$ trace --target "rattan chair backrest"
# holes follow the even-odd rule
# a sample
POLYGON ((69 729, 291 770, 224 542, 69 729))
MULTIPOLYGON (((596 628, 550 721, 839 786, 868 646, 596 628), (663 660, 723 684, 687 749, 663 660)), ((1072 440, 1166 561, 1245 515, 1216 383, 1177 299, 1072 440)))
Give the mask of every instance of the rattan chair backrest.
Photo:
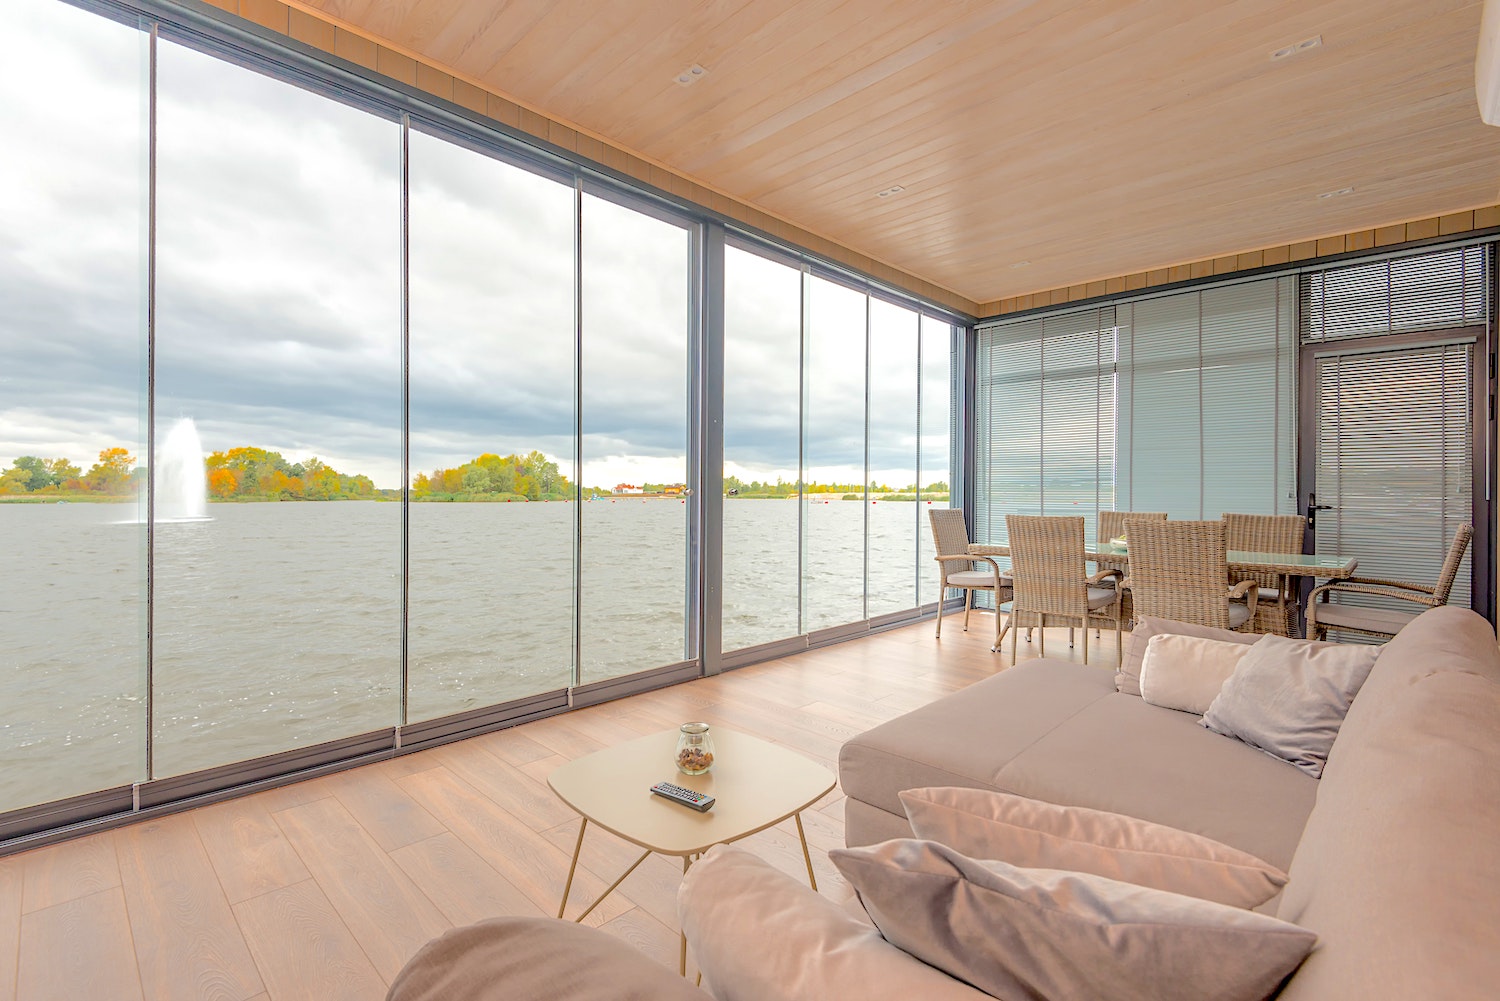
POLYGON ((1097 540, 1101 545, 1126 534, 1126 519, 1138 519, 1164 521, 1168 519, 1168 513, 1161 512, 1100 511, 1098 515, 1097 540))
POLYGON ((1014 589, 1014 608, 1019 611, 1084 618, 1088 615, 1085 555, 1084 517, 1078 516, 1035 516, 1007 515, 1006 520, 1014 589))
POLYGON ((1228 566, 1224 523, 1220 521, 1167 521, 1131 520, 1128 531, 1129 580, 1135 615, 1164 618, 1226 629, 1230 627, 1227 591, 1228 566))
MULTIPOLYGON (((958 508, 930 508, 928 514, 937 554, 964 553, 969 543, 963 509, 958 508)), ((972 563, 967 560, 946 560, 941 562, 944 579, 949 575, 971 569, 972 563)))
POLYGON ((1473 527, 1468 524, 1461 524, 1457 530, 1444 562, 1434 593, 1434 598, 1438 604, 1447 604, 1453 584, 1473 534, 1473 527))
MULTIPOLYGON (((1306 523, 1301 515, 1260 515, 1225 513, 1223 517, 1227 548, 1231 550, 1272 553, 1303 553, 1306 523)), ((1273 589, 1281 587, 1281 574, 1266 572, 1247 572, 1236 574, 1236 579, 1251 580, 1264 589, 1273 589)))

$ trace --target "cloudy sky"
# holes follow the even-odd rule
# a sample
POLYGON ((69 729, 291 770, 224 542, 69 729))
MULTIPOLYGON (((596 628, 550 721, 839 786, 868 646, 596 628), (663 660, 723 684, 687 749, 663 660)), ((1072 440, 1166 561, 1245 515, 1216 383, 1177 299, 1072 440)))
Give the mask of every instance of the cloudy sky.
MULTIPOLYGON (((382 488, 400 481, 400 129, 395 123, 162 40, 158 55, 157 413, 162 435, 176 418, 192 417, 208 450, 252 444, 280 451, 293 461, 316 455, 343 472, 368 474, 382 488)), ((143 455, 144 341, 144 35, 50 0, 22 0, 7 12, 13 36, 0 76, 12 140, 0 162, 0 181, 13 196, 0 232, 0 468, 24 453, 66 457, 87 469, 102 448, 122 444, 143 455)), ((459 464, 482 452, 542 451, 574 471, 573 194, 570 186, 416 131, 411 136, 411 440, 413 472, 459 464)), ((865 296, 816 279, 809 283, 808 392, 802 401, 797 379, 801 305, 797 271, 731 251, 725 471, 746 478, 796 478, 798 407, 806 405, 808 476, 820 480, 859 480, 864 462, 865 370, 870 365, 871 477, 903 486, 915 477, 918 321, 915 314, 877 303, 871 309, 871 357, 864 356, 865 296)), ((679 226, 587 194, 583 201, 583 483, 593 486, 686 478, 690 235, 679 226)), ((928 438, 924 450, 947 454, 947 327, 925 324, 928 438)), ((934 463, 923 480, 946 479, 946 464, 934 463)))

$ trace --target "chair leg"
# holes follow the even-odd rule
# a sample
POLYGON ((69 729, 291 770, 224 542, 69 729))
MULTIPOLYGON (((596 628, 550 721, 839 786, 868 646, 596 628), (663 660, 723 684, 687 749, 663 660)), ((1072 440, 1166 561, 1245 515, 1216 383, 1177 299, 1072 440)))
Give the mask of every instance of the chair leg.
MULTIPOLYGON (((1087 639, 1086 619, 1085 624, 1082 629, 1083 637, 1083 665, 1088 666, 1089 650, 1089 645, 1087 639)), ((1073 631, 1070 626, 1070 640, 1073 631)), ((1072 645, 1070 641, 1070 646, 1072 645)))
POLYGON ((1069 648, 1072 649, 1075 645, 1075 628, 1070 626, 1068 631, 1069 633, 1069 648))
POLYGON ((970 611, 972 604, 973 588, 965 588, 965 604, 963 626, 963 631, 968 631, 970 611))
POLYGON ((940 639, 941 633, 941 626, 945 602, 946 591, 946 587, 940 587, 939 604, 937 615, 935 638, 940 639))
POLYGON ((1039 656, 1045 657, 1045 617, 1043 616, 1039 624, 1037 633, 1038 637, 1038 650, 1039 656))
MULTIPOLYGON (((1018 646, 1019 628, 1013 628, 1011 632, 1011 656, 1012 664, 1015 664, 1018 652, 1018 646)), ((1012 616, 1015 614, 1013 610, 1012 616)))

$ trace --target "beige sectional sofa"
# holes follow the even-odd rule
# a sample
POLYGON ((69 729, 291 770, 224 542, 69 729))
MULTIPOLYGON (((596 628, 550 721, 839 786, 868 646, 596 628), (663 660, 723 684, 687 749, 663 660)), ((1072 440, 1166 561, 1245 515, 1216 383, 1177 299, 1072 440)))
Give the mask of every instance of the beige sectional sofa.
MULTIPOLYGON (((850 846, 912 835, 897 795, 901 790, 935 786, 968 786, 1121 813, 1201 834, 1266 859, 1290 874, 1283 891, 1259 909, 1316 932, 1316 948, 1281 988, 1281 1001, 1468 999, 1500 996, 1500 649, 1490 625, 1468 610, 1440 608, 1425 613, 1384 647, 1338 732, 1321 779, 1200 725, 1197 716, 1156 707, 1120 690, 1112 673, 1056 660, 1031 660, 850 740, 840 756, 850 846)), ((855 906, 841 907, 746 852, 721 845, 690 870, 679 896, 680 917, 707 990, 720 1001, 832 998, 921 998, 925 1001, 981 1001, 986 995, 888 944, 855 906)), ((616 983, 651 982, 661 970, 622 956, 616 983)))

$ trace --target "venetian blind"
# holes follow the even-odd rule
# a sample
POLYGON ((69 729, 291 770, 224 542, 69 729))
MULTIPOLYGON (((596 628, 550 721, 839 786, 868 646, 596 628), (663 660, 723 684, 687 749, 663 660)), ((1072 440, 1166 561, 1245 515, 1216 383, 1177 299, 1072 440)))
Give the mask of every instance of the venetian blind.
MULTIPOLYGON (((1398 350, 1352 352, 1320 356, 1316 366, 1318 400, 1316 490, 1318 501, 1330 507, 1318 513, 1316 529, 1318 550, 1360 555, 1360 575, 1434 583, 1458 526, 1473 519, 1473 343, 1448 343, 1398 350)), ((1467 554, 1449 599, 1452 605, 1470 605, 1470 562, 1467 554)), ((1344 596, 1339 600, 1410 610, 1410 604, 1362 596, 1344 596)))
POLYGON ((1216 519, 1224 513, 1295 513, 1296 386, 1295 279, 1286 276, 1142 300, 1120 307, 1120 406, 1118 495, 1122 509, 1166 511, 1174 519, 1216 519))
POLYGON ((976 445, 977 501, 975 538, 1004 543, 1006 514, 1083 515, 1087 538, 1094 538, 1098 510, 1114 507, 1116 346, 1115 307, 1103 307, 979 328, 977 372, 976 445))
POLYGON ((1342 266, 1304 274, 1299 297, 1303 341, 1312 342, 1387 333, 1469 326, 1486 323, 1489 311, 1489 246, 1477 245, 1429 253, 1342 266))

